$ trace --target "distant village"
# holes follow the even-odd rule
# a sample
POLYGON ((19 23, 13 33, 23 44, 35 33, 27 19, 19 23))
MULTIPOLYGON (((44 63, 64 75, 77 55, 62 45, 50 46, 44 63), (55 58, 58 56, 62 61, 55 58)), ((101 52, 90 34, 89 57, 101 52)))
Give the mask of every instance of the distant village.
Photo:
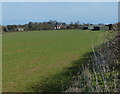
POLYGON ((72 22, 69 24, 64 23, 66 22, 62 22, 54 21, 51 20, 47 22, 29 22, 28 24, 20 25, 10 25, 2 26, 2 32, 15 32, 20 31, 18 32, 29 31, 33 31, 48 30, 54 30, 69 29, 79 29, 84 30, 99 31, 106 31, 111 30, 112 26, 112 24, 106 24, 108 25, 102 24, 96 24, 98 25, 92 24, 87 23, 89 24, 80 24, 79 21, 78 21, 74 23, 72 22))

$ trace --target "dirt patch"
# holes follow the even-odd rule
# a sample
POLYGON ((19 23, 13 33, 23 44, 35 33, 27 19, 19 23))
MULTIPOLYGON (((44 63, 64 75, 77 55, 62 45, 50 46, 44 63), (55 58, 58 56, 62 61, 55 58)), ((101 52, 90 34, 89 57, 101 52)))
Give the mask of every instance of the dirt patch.
POLYGON ((28 71, 28 72, 32 72, 37 70, 37 68, 33 68, 28 71))
POLYGON ((23 52, 25 50, 17 50, 14 52, 23 52))

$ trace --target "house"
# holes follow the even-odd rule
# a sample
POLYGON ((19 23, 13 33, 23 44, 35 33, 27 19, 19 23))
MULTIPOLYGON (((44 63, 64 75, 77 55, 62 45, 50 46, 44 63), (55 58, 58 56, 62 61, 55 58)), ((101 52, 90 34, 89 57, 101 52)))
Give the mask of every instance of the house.
POLYGON ((25 28, 20 27, 16 28, 18 30, 16 31, 21 31, 21 32, 25 30, 23 29, 25 28))
POLYGON ((2 26, 2 31, 4 32, 8 32, 10 30, 6 27, 8 26, 2 26))
POLYGON ((56 25, 54 29, 60 29, 64 28, 64 25, 56 25))
POLYGON ((60 22, 56 24, 54 28, 55 29, 65 29, 66 27, 65 23, 60 22))

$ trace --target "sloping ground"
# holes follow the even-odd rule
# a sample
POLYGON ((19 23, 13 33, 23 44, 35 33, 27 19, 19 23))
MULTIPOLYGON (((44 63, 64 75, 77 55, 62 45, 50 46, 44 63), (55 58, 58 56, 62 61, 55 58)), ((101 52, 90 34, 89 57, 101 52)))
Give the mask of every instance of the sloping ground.
POLYGON ((91 53, 87 56, 89 59, 87 63, 81 67, 82 69, 78 71, 78 76, 73 82, 73 84, 64 92, 119 92, 119 87, 120 78, 119 74, 120 56, 120 33, 119 31, 115 37, 115 38, 110 39, 108 35, 107 37, 108 41, 105 43, 104 43, 98 47, 94 49, 93 47, 93 52, 91 53))
MULTIPOLYGON (((3 37, 3 42, 2 46, 3 50, 2 53, 3 59, 2 57, 3 62, 2 64, 4 68, 3 69, 3 76, 2 74, 3 79, 3 83, 2 88, 3 88, 3 92, 42 92, 40 91, 46 92, 44 91, 51 92, 59 92, 64 90, 64 87, 68 86, 71 79, 77 75, 77 71, 80 69, 79 67, 82 63, 87 62, 85 58, 84 54, 90 51, 91 51, 91 39, 94 39, 93 43, 95 44, 96 43, 96 39, 101 35, 102 39, 104 39, 104 34, 108 33, 107 32, 101 31, 102 32, 96 31, 90 31, 70 30, 55 30, 51 31, 43 31, 23 32, 7 33, 2 35, 3 37)), ((98 45, 102 43, 98 42, 97 42, 98 45)))

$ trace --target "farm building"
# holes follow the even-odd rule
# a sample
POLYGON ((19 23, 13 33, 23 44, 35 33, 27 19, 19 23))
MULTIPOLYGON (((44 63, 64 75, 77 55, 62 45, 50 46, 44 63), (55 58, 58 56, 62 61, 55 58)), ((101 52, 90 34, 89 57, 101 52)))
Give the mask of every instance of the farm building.
POLYGON ((84 28, 83 26, 83 30, 88 30, 88 26, 85 26, 84 28))
POLYGON ((96 31, 100 31, 98 30, 104 31, 108 31, 109 29, 109 27, 104 25, 102 26, 98 26, 100 25, 96 26, 93 26, 95 27, 91 30, 96 31))
POLYGON ((95 27, 91 30, 95 31, 99 31, 100 29, 100 27, 98 26, 93 26, 95 27))
POLYGON ((109 27, 105 25, 96 25, 94 26, 85 26, 84 25, 83 30, 88 30, 99 31, 100 30, 105 31, 109 30, 109 27))
POLYGON ((100 29, 101 30, 106 31, 110 30, 109 27, 110 26, 103 25, 105 26, 101 26, 100 29))
POLYGON ((81 29, 86 30, 90 30, 94 29, 94 26, 92 25, 86 25, 88 26, 83 26, 83 28, 81 29))
POLYGON ((89 31, 90 30, 94 29, 94 26, 88 26, 89 31))

